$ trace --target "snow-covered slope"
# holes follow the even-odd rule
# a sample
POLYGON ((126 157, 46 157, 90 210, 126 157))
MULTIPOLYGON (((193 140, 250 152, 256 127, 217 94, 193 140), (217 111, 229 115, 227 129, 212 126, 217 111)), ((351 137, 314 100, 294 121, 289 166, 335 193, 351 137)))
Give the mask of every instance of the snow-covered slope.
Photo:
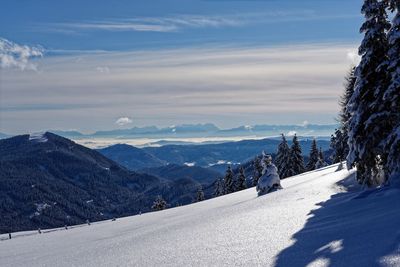
POLYGON ((352 173, 345 170, 336 172, 337 165, 283 180, 282 185, 285 189, 258 198, 254 188, 214 199, 182 207, 94 224, 71 229, 18 237, 0 242, 0 266, 213 266, 395 266, 400 264, 400 189, 385 189, 361 192, 351 183, 352 173))

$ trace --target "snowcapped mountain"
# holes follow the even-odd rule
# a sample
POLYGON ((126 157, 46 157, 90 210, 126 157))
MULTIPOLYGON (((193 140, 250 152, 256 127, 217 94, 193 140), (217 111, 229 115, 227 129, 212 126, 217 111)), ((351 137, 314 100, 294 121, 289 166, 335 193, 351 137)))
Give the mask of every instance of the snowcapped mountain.
POLYGON ((282 133, 287 134, 291 134, 295 132, 299 135, 306 136, 320 136, 329 137, 339 125, 333 124, 322 125, 314 124, 292 125, 248 125, 227 129, 221 129, 211 123, 206 123, 204 124, 192 124, 170 125, 172 126, 162 128, 154 126, 142 127, 135 127, 127 129, 119 129, 99 131, 89 134, 83 134, 77 131, 72 131, 50 130, 49 131, 65 137, 77 139, 92 138, 149 138, 159 139, 162 138, 184 138, 229 137, 239 137, 254 136, 258 137, 273 136, 278 136, 282 133))
POLYGON ((136 127, 129 129, 120 129, 105 131, 98 131, 88 136, 99 137, 117 137, 115 136, 123 137, 127 137, 134 136, 138 137, 155 136, 163 136, 161 137, 170 136, 174 136, 178 135, 189 136, 199 134, 203 135, 209 133, 214 133, 220 130, 215 125, 209 123, 205 124, 190 124, 174 125, 167 127, 163 128, 159 128, 154 126, 144 127, 136 127))
POLYGON ((400 190, 396 188, 387 188, 362 191, 354 182, 353 171, 342 170, 337 172, 337 165, 282 180, 283 189, 257 198, 254 188, 186 206, 140 215, 75 227, 69 230, 59 229, 50 230, 40 235, 35 232, 17 233, 13 239, 0 242, 0 258, 3 266, 203 266, 381 266, 399 266, 400 260, 398 226, 400 222, 400 190))

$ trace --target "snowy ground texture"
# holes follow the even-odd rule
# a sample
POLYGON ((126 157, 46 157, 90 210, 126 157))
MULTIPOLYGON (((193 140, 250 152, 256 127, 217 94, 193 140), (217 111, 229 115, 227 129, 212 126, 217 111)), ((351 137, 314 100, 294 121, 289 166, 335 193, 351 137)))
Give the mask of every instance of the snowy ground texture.
POLYGON ((400 266, 400 190, 396 188, 361 191, 353 184, 352 172, 345 170, 336 172, 337 166, 330 167, 283 180, 282 185, 284 189, 257 198, 254 188, 214 199, 182 207, 104 222, 96 223, 91 225, 39 234, 21 236, 8 240, 0 241, 0 266, 217 266, 400 266))

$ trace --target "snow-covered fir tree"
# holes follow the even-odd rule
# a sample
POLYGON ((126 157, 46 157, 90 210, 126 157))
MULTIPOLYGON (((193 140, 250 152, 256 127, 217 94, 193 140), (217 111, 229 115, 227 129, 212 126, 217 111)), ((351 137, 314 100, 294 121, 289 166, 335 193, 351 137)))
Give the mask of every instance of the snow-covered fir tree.
POLYGON ((348 128, 347 123, 350 118, 350 114, 347 108, 349 101, 353 94, 356 80, 355 73, 355 67, 351 67, 350 71, 348 73, 345 78, 344 88, 344 92, 340 99, 339 103, 341 108, 339 115, 340 126, 335 132, 331 139, 331 148, 334 150, 331 156, 333 163, 337 163, 343 161, 347 156, 349 151, 348 140, 348 128))
POLYGON ((263 194, 267 193, 274 188, 277 189, 281 189, 280 180, 277 168, 272 162, 272 156, 263 152, 263 156, 262 161, 263 168, 262 175, 256 188, 257 191, 259 196, 263 194))
POLYGON ((278 147, 277 153, 276 155, 275 164, 278 169, 278 173, 281 179, 283 179, 290 176, 290 171, 289 173, 290 167, 290 149, 284 134, 282 134, 282 140, 278 147))
POLYGON ((242 165, 239 170, 239 174, 238 176, 236 190, 238 191, 243 190, 247 188, 246 180, 245 171, 242 165))
POLYGON ((356 67, 352 66, 345 77, 344 86, 344 90, 343 94, 340 98, 339 105, 340 103, 340 108, 339 119, 341 126, 344 130, 346 124, 350 118, 350 114, 348 110, 347 111, 347 106, 354 92, 355 85, 356 81, 356 78, 355 73, 356 67))
POLYGON ((152 209, 157 211, 165 209, 167 206, 167 202, 161 197, 163 196, 158 195, 156 199, 153 203, 152 207, 151 207, 152 209))
POLYGON ((255 186, 258 184, 258 181, 262 174, 263 167, 262 167, 260 158, 257 156, 256 156, 253 162, 253 177, 252 181, 254 187, 255 186))
POLYGON ((216 197, 220 196, 224 194, 223 181, 221 179, 217 179, 215 183, 214 194, 212 194, 216 197))
POLYGON ((342 138, 342 132, 339 130, 341 129, 335 129, 335 133, 331 135, 330 143, 330 147, 332 150, 333 151, 330 158, 334 164, 340 161, 340 152, 337 152, 338 147, 337 146, 342 142, 338 141, 342 138))
POLYGON ((313 139, 310 151, 309 160, 306 166, 306 170, 308 171, 315 170, 317 162, 319 161, 319 151, 318 151, 316 139, 313 139))
POLYGON ((387 19, 386 6, 386 1, 370 0, 365 0, 362 8, 362 12, 365 17, 365 21, 361 27, 360 32, 365 34, 364 38, 359 48, 359 54, 361 57, 361 61, 355 71, 356 81, 354 92, 347 106, 350 117, 347 124, 349 133, 349 153, 347 157, 347 164, 349 168, 357 165, 357 180, 361 183, 370 186, 376 184, 373 174, 377 171, 378 163, 385 160, 385 152, 382 148, 381 143, 382 139, 388 135, 388 129, 385 119, 387 115, 386 108, 381 101, 386 88, 388 77, 386 70, 381 66, 387 59, 388 44, 387 40, 386 33, 390 26, 387 19))
POLYGON ((331 147, 333 151, 333 152, 331 156, 331 159, 333 163, 337 163, 343 161, 347 156, 349 149, 349 147, 347 143, 348 139, 348 135, 346 130, 346 132, 342 129, 344 128, 340 128, 335 130, 335 134, 331 136, 330 148, 331 147))
POLYGON ((400 0, 389 0, 390 9, 394 14, 391 27, 388 33, 389 50, 388 51, 388 70, 390 77, 388 88, 383 96, 383 103, 389 107, 390 115, 388 119, 389 127, 391 127, 391 132, 385 141, 385 151, 388 151, 387 159, 385 169, 390 180, 397 178, 397 182, 400 181, 400 0))
POLYGON ((303 173, 305 170, 304 164, 304 160, 302 154, 302 150, 296 134, 295 134, 293 138, 292 145, 290 151, 289 163, 290 165, 289 172, 290 176, 292 176, 303 173))
POLYGON ((204 193, 202 187, 203 186, 199 186, 197 193, 196 200, 198 202, 203 201, 205 198, 204 193))
POLYGON ((224 179, 224 192, 225 194, 229 194, 235 192, 234 176, 233 172, 231 168, 231 166, 228 166, 224 179))
POLYGON ((327 162, 326 164, 324 156, 322 149, 321 147, 318 153, 318 160, 315 165, 315 169, 319 169, 320 168, 325 167, 327 166, 327 162))

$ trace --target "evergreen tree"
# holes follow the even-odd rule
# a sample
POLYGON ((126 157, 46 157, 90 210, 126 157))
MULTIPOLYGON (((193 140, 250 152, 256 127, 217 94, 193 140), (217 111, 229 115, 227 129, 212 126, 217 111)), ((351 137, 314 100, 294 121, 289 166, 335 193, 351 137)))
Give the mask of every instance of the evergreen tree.
POLYGON ((318 162, 319 158, 319 153, 318 151, 316 139, 313 139, 310 151, 309 160, 306 166, 306 170, 308 171, 315 170, 317 162, 318 162))
POLYGON ((262 167, 260 158, 258 156, 254 159, 253 163, 253 167, 254 171, 253 176, 253 186, 256 186, 258 183, 259 178, 263 175, 262 174, 263 167, 262 167))
POLYGON ((333 152, 331 156, 331 159, 333 163, 337 163, 343 161, 346 157, 348 153, 348 146, 347 142, 348 138, 347 131, 342 128, 341 129, 337 129, 335 130, 335 134, 331 136, 331 140, 330 147, 332 148, 333 152))
POLYGON ((241 166, 239 170, 239 174, 237 182, 237 186, 236 187, 237 191, 243 190, 247 188, 245 172, 244 168, 241 166))
POLYGON ((330 158, 333 163, 337 163, 338 162, 336 153, 335 149, 337 142, 337 134, 336 134, 338 130, 339 129, 335 129, 335 133, 331 135, 330 143, 330 147, 332 150, 333 151, 330 157, 330 158))
POLYGON ((224 189, 225 189, 224 193, 227 194, 233 193, 235 191, 234 180, 233 181, 234 176, 233 172, 230 166, 228 166, 228 168, 226 172, 226 174, 224 178, 224 189))
POLYGON ((318 153, 318 161, 316 162, 315 169, 320 169, 318 168, 326 167, 327 165, 324 158, 324 155, 321 147, 318 153))
POLYGON ((167 206, 167 202, 161 197, 163 196, 158 195, 151 208, 154 210, 159 211, 165 209, 167 206))
POLYGON ((204 200, 205 198, 203 190, 201 185, 200 185, 197 192, 196 201, 199 202, 204 200))
POLYGON ((341 108, 339 115, 339 119, 340 125, 339 129, 336 129, 334 136, 334 143, 330 143, 333 150, 332 159, 333 163, 337 163, 345 159, 349 152, 348 139, 348 127, 347 123, 350 118, 350 114, 347 106, 353 94, 356 80, 355 71, 355 67, 352 67, 345 78, 344 88, 344 92, 340 99, 339 103, 341 108))
POLYGON ((322 147, 320 147, 318 155, 319 159, 322 159, 325 163, 325 158, 323 152, 322 147))
POLYGON ((365 36, 359 48, 359 53, 361 57, 361 61, 356 69, 355 75, 357 79, 352 96, 346 108, 351 116, 347 123, 349 134, 349 153, 347 159, 348 169, 353 166, 357 166, 357 179, 359 182, 370 186, 375 184, 373 173, 377 173, 377 162, 382 160, 383 152, 380 145, 382 138, 388 135, 385 119, 384 107, 381 100, 387 83, 387 75, 385 69, 380 67, 387 57, 388 45, 386 33, 390 26, 387 20, 386 5, 385 1, 371 0, 365 0, 362 8, 362 12, 366 18, 360 30, 365 36))
POLYGON ((350 114, 347 108, 347 106, 354 92, 354 90, 356 82, 356 78, 355 73, 356 67, 351 67, 350 71, 347 74, 345 78, 344 87, 344 92, 339 101, 340 107, 339 119, 341 124, 341 129, 345 130, 346 126, 347 123, 350 117, 350 114))
POLYGON ((224 194, 223 181, 222 183, 221 179, 217 179, 217 181, 215 183, 214 196, 216 197, 220 196, 224 194))
POLYGON ((290 157, 289 161, 290 163, 289 176, 292 176, 300 174, 304 172, 305 171, 304 164, 304 160, 302 154, 302 150, 296 134, 295 134, 293 138, 292 144, 290 152, 290 157))
POLYGON ((278 147, 276 158, 275 160, 275 164, 278 169, 278 173, 281 179, 283 179, 289 176, 290 176, 289 170, 290 168, 290 149, 288 145, 287 141, 283 133, 282 136, 282 140, 278 147))
POLYGON ((387 90, 383 96, 384 105, 388 107, 390 116, 388 116, 387 121, 388 125, 391 129, 390 134, 385 141, 385 151, 388 151, 387 160, 385 165, 385 169, 390 179, 396 178, 400 178, 400 0, 389 0, 390 10, 395 13, 392 21, 392 25, 388 33, 389 48, 388 53, 388 72, 390 75, 390 79, 387 90))

